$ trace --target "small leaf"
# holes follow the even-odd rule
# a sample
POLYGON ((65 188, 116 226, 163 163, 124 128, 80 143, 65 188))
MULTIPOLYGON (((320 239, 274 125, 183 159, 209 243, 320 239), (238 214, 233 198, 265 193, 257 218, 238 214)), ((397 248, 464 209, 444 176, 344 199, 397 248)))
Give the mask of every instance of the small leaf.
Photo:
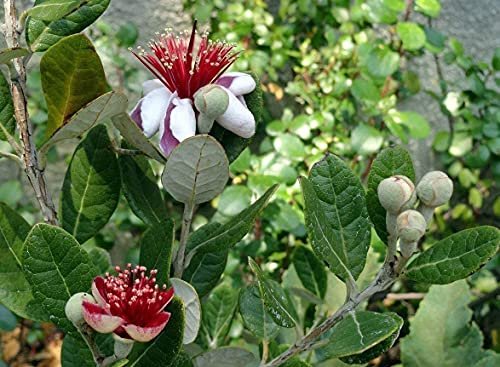
MULTIPOLYGON (((88 0, 71 11, 62 18, 56 20, 50 21, 28 18, 26 25, 26 40, 32 51, 44 51, 56 43, 63 38, 82 31, 102 15, 109 5, 110 0, 88 0)), ((39 5, 48 1, 46 0, 37 0, 34 5, 39 5)))
POLYGON ((82 136, 97 124, 105 120, 125 111, 127 107, 127 99, 125 95, 117 92, 109 92, 100 96, 87 104, 72 116, 67 123, 60 127, 53 135, 43 146, 40 150, 46 151, 55 144, 63 140, 77 138, 82 136))
POLYGON ((122 136, 128 143, 148 156, 163 164, 165 163, 166 159, 159 151, 142 132, 137 125, 130 117, 127 113, 122 113, 112 117, 112 121, 115 126, 120 132, 122 136))
POLYGON ((201 306, 200 301, 195 289, 188 283, 178 278, 170 278, 170 281, 174 289, 175 295, 181 299, 184 304, 185 312, 185 319, 186 317, 183 339, 183 344, 188 344, 194 342, 198 334, 201 321, 201 306))
POLYGON ((202 309, 202 337, 210 348, 214 348, 220 345, 224 345, 224 341, 229 331, 238 302, 238 291, 227 284, 221 284, 211 292, 207 299, 203 302, 202 309))
POLYGON ((271 316, 275 322, 277 324, 286 328, 293 328, 296 324, 296 317, 294 308, 282 287, 277 282, 266 277, 258 265, 253 259, 249 258, 249 264, 251 269, 257 277, 258 281, 258 284, 261 296, 264 301, 267 311, 271 316))
POLYGON ((417 11, 422 13, 431 17, 438 17, 440 12, 441 8, 440 0, 416 0, 415 6, 417 11))
POLYGON ((500 232, 497 228, 489 226, 482 226, 474 228, 463 230, 448 237, 438 242, 415 258, 410 264, 405 273, 407 277, 415 281, 434 284, 447 284, 466 277, 477 270, 492 257, 497 253, 500 243, 500 232))
POLYGON ((111 258, 109 253, 105 249, 98 247, 93 247, 90 250, 86 249, 94 265, 101 275, 111 270, 111 258))
POLYGON ((59 19, 67 15, 79 6, 80 6, 83 1, 81 0, 46 0, 41 3, 26 11, 26 15, 30 16, 36 19, 48 21, 51 21, 59 19))
POLYGON ((119 199, 121 182, 118 164, 115 154, 112 150, 111 145, 105 126, 98 125, 89 132, 87 136, 77 147, 65 176, 61 194, 61 219, 62 227, 73 235, 81 244, 92 237, 106 224, 116 208, 119 199))
POLYGON ((273 143, 275 150, 279 152, 283 156, 290 159, 290 160, 299 162, 304 160, 305 154, 305 148, 304 144, 300 138, 295 135, 289 133, 285 133, 277 136, 273 143))
POLYGON ((346 317, 335 325, 327 334, 324 339, 328 338, 328 344, 318 349, 317 353, 324 359, 344 357, 358 354, 367 351, 399 331, 403 324, 403 319, 393 313, 378 313, 367 311, 349 312, 346 317))
MULTIPOLYGON (((224 148, 229 162, 233 162, 252 141, 253 137, 249 139, 242 138, 216 124, 215 124, 210 134, 218 140, 224 148)), ((250 72, 248 73, 256 80, 256 89, 252 92, 244 96, 245 101, 248 108, 254 116, 256 126, 256 130, 262 120, 263 102, 262 91, 259 79, 254 73, 250 72)))
POLYGON ((13 136, 15 132, 16 122, 14 116, 14 109, 9 84, 4 76, 3 72, 0 71, 0 140, 7 140, 7 136, 13 136))
POLYGON ((88 103, 106 92, 107 85, 102 64, 98 55, 89 39, 80 33, 63 39, 47 51, 41 59, 40 66, 42 85, 48 109, 47 137, 51 136, 54 132, 65 124, 66 120, 88 103))
POLYGON ((8 48, 0 50, 0 64, 5 64, 9 63, 12 59, 21 58, 26 56, 30 53, 27 49, 19 47, 16 47, 12 48, 8 48))
POLYGON ((133 349, 128 357, 129 363, 126 367, 147 367, 156 366, 169 367, 173 365, 182 345, 183 336, 183 332, 185 324, 184 310, 182 301, 174 297, 165 310, 171 314, 170 319, 165 328, 158 337, 147 343, 135 343, 133 349))
POLYGON ((147 224, 152 225, 159 223, 166 219, 168 215, 167 209, 149 161, 143 157, 135 157, 123 155, 118 160, 121 172, 123 190, 129 204, 133 212, 147 224))
POLYGON ((401 40, 403 44, 403 49, 411 51, 417 50, 424 46, 426 41, 426 35, 424 31, 418 24, 411 22, 400 22, 397 26, 397 33, 401 40))
POLYGON ((366 101, 373 102, 378 102, 381 98, 379 89, 376 86, 371 79, 360 78, 356 78, 353 83, 351 88, 351 92, 353 96, 361 102, 366 103, 366 101))
POLYGON ((0 257, 0 302, 14 312, 22 317, 30 318, 27 312, 27 305, 33 298, 30 286, 23 271, 22 257, 24 246, 24 241, 30 230, 29 224, 15 211, 10 208, 5 204, 0 202, 0 251, 2 255, 0 257))
POLYGON ((239 301, 239 310, 245 326, 257 337, 267 341, 272 340, 276 337, 280 330, 280 328, 273 320, 266 310, 263 299, 260 296, 260 292, 257 285, 254 284, 243 289, 240 294, 239 301))
POLYGON ((196 357, 195 361, 196 367, 246 367, 250 365, 254 365, 257 361, 252 353, 244 349, 236 347, 224 347, 206 352, 196 357))
POLYGON ((372 154, 378 151, 383 144, 384 138, 380 131, 371 126, 364 124, 359 124, 352 132, 351 139, 351 143, 353 148, 358 154, 363 155, 367 155, 372 154))
POLYGON ((279 185, 274 185, 262 196, 250 206, 223 225, 216 223, 210 223, 204 226, 192 233, 187 242, 188 260, 193 258, 195 254, 197 255, 211 251, 220 251, 228 249, 237 244, 251 229, 256 218, 267 204, 279 185))
POLYGON ((197 135, 185 140, 174 149, 171 153, 166 164, 162 177, 163 186, 177 201, 191 205, 203 203, 211 200, 222 192, 227 183, 229 176, 229 164, 223 148, 215 139, 208 135, 197 135))
POLYGON ((403 126, 408 129, 409 134, 414 138, 418 139, 422 139, 427 137, 430 133, 431 129, 429 123, 425 117, 418 113, 409 111, 394 111, 389 114, 388 118, 395 124, 403 126))
POLYGON ((149 269, 156 269, 158 272, 156 277, 159 284, 167 284, 168 282, 170 271, 173 242, 174 244, 175 230, 174 223, 171 219, 166 219, 162 222, 154 223, 144 234, 141 240, 141 244, 140 259, 139 263, 149 269))
POLYGON ((93 278, 98 272, 87 253, 72 236, 61 228, 45 224, 37 224, 31 231, 26 239, 23 255, 23 261, 25 273, 34 294, 37 305, 47 312, 51 321, 65 331, 74 331, 74 327, 66 317, 64 309, 67 300, 75 293, 89 291, 93 278))
POLYGON ((376 231, 382 241, 386 243, 388 234, 386 227, 386 211, 381 205, 378 199, 377 189, 379 184, 383 179, 396 175, 402 175, 407 176, 410 180, 415 181, 415 174, 411 158, 407 150, 401 147, 391 147, 383 150, 378 154, 372 165, 368 179, 367 204, 369 214, 376 231))
POLYGON ((467 306, 473 297, 465 280, 461 280, 444 286, 431 286, 428 293, 421 302, 415 316, 410 319, 410 334, 402 339, 400 344, 402 361, 405 367, 416 367, 439 366, 447 367, 458 366, 474 366, 481 360, 490 354, 481 348, 483 337, 479 328, 471 319, 473 313, 467 306))
POLYGON ((323 300, 325 296, 327 287, 327 275, 324 264, 317 258, 311 250, 303 246, 298 246, 293 253, 292 262, 296 269, 300 269, 298 275, 305 288, 323 300))
POLYGON ((400 59, 399 54, 393 51, 386 46, 379 45, 372 48, 367 54, 367 55, 361 58, 361 63, 373 77, 380 78, 384 78, 394 73, 399 67, 399 63, 400 59))

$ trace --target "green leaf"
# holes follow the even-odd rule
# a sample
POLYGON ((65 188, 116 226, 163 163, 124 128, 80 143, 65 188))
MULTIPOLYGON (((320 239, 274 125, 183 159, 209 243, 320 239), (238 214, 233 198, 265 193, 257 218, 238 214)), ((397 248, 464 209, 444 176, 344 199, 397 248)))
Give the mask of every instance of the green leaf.
POLYGON ((211 292, 207 299, 203 302, 202 309, 202 336, 208 346, 212 349, 220 345, 224 345, 224 341, 229 331, 238 302, 238 291, 234 288, 226 284, 221 284, 211 292))
POLYGON ((359 77, 355 79, 352 85, 351 90, 352 95, 361 102, 365 103, 365 101, 369 101, 375 103, 379 101, 381 97, 379 89, 376 86, 371 79, 367 79, 359 77))
POLYGON ((77 138, 82 136, 97 124, 127 110, 127 99, 125 95, 117 92, 108 92, 92 101, 83 107, 71 117, 67 123, 61 126, 55 131, 53 135, 43 146, 41 150, 46 152, 52 146, 57 143, 66 139, 70 139, 77 138))
POLYGON ((208 252, 226 250, 237 244, 252 228, 256 218, 267 204, 279 185, 274 185, 263 195, 249 207, 231 219, 223 225, 216 223, 209 223, 191 234, 187 242, 188 260, 193 259, 195 254, 197 255, 208 252))
POLYGON ((163 186, 176 200, 186 204, 192 205, 207 202, 222 192, 229 178, 229 164, 223 147, 212 137, 208 135, 197 135, 185 140, 172 151, 166 164, 162 177, 163 186))
POLYGON ((3 72, 0 71, 0 140, 7 140, 7 136, 13 136, 15 132, 16 122, 14 116, 14 109, 9 84, 4 76, 3 72))
POLYGON ((381 147, 383 143, 384 138, 380 131, 371 126, 364 124, 359 124, 352 132, 351 139, 351 143, 353 148, 358 154, 363 155, 367 155, 372 154, 378 151, 381 147))
POLYGON ((16 47, 12 48, 8 48, 0 50, 0 64, 5 64, 9 63, 12 59, 21 58, 26 56, 30 53, 27 49, 19 47, 16 47))
POLYGON ((82 0, 46 0, 41 3, 26 11, 26 15, 40 20, 51 21, 59 19, 67 15, 73 11, 85 1, 82 0))
POLYGON ((93 246, 90 250, 88 248, 87 251, 94 265, 101 275, 111 270, 111 258, 109 253, 105 249, 98 247, 93 246))
POLYGON ((118 160, 121 173, 123 191, 133 212, 147 224, 152 225, 159 223, 166 219, 169 215, 155 176, 150 164, 148 160, 144 157, 137 156, 137 157, 122 155, 118 160))
POLYGON ((327 262, 334 273, 345 280, 352 277, 356 279, 363 270, 370 241, 371 233, 365 199, 365 192, 358 177, 354 174, 343 160, 329 153, 311 169, 308 180, 302 179, 301 183, 304 193, 306 222, 313 249, 319 257, 327 262))
POLYGON ((184 305, 186 319, 183 337, 183 344, 189 344, 195 341, 200 327, 201 319, 201 306, 200 301, 195 289, 188 283, 178 278, 170 278, 170 281, 174 289, 175 295, 181 299, 184 305))
POLYGON ((409 133, 413 138, 420 139, 426 138, 429 135, 431 130, 429 122, 420 114, 415 112, 407 111, 394 111, 389 114, 388 118, 392 120, 392 122, 396 124, 401 125, 408 129, 409 133))
POLYGON ((424 46, 426 41, 426 35, 424 31, 418 24, 411 22, 400 22, 397 26, 397 33, 403 44, 403 49, 411 51, 418 50, 424 46))
POLYGON ((244 349, 236 347, 224 347, 206 352, 196 357, 195 361, 196 367, 246 367, 250 365, 254 365, 257 361, 252 353, 244 349))
POLYGON ((304 160, 305 154, 305 148, 304 144, 301 139, 292 134, 286 133, 277 136, 273 143, 275 150, 285 157, 293 161, 300 162, 304 160))
MULTIPOLYGON (((209 134, 213 136, 219 141, 224 148, 229 162, 233 162, 252 141, 253 137, 249 139, 242 138, 216 124, 215 125, 209 134)), ((244 96, 247 106, 254 116, 257 129, 262 120, 263 102, 263 95, 259 79, 253 72, 247 72, 256 80, 256 89, 252 92, 244 96)))
POLYGON ((368 179, 367 204, 369 214, 372 222, 378 235, 383 242, 387 243, 386 215, 386 211, 381 205, 378 199, 377 189, 379 184, 383 179, 396 175, 403 175, 409 177, 414 183, 415 179, 415 174, 411 158, 407 150, 401 147, 391 147, 383 150, 378 154, 372 165, 368 179))
POLYGON ((223 192, 220 197, 217 206, 217 210, 222 214, 229 217, 233 216, 238 214, 246 208, 251 205, 252 197, 252 191, 247 186, 241 185, 233 185, 227 187, 223 192))
POLYGON ((431 17, 438 17, 441 9, 440 0, 416 0, 415 5, 417 11, 422 13, 431 17))
POLYGON ((405 367, 415 367, 440 366, 444 367, 465 366, 475 366, 483 357, 487 357, 488 353, 481 349, 483 338, 479 329, 475 323, 470 323, 473 312, 467 306, 473 297, 465 280, 461 280, 445 286, 432 286, 420 304, 416 314, 410 321, 410 334, 401 340, 401 357, 405 367))
POLYGON ((64 337, 61 354, 61 363, 63 367, 95 367, 95 363, 91 351, 86 343, 79 334, 71 334, 64 337))
POLYGON ((148 156, 163 164, 164 164, 166 160, 164 156, 160 152, 150 141, 139 128, 137 125, 130 117, 127 113, 122 113, 112 117, 112 121, 115 126, 120 132, 122 136, 128 143, 148 156))
POLYGON ((326 335, 324 339, 328 338, 328 344, 318 349, 317 353, 324 359, 344 357, 359 354, 365 352, 399 332, 403 324, 403 319, 393 313, 378 313, 367 311, 349 312, 346 317, 335 325, 326 335))
POLYGON ((29 224, 15 211, 10 208, 5 204, 0 202, 0 252, 2 255, 0 257, 0 302, 17 314, 22 317, 29 318, 26 308, 28 304, 33 298, 30 286, 23 272, 22 256, 24 247, 24 241, 30 230, 29 224))
POLYGON ((494 53, 492 60, 492 65, 495 71, 496 70, 500 70, 500 47, 496 47, 494 53))
POLYGON ((155 269, 159 271, 156 277, 159 284, 168 284, 171 264, 172 251, 175 235, 175 230, 174 223, 171 219, 166 219, 162 222, 155 223, 142 235, 140 257, 139 263, 149 269, 155 269))
POLYGON ((106 92, 107 85, 102 64, 94 47, 88 38, 81 34, 65 38, 52 47, 43 56, 40 63, 42 86, 48 109, 47 137, 50 137, 53 133, 64 125, 67 119, 87 104, 106 92))
POLYGON ((258 265, 253 259, 249 258, 249 265, 251 269, 257 277, 261 297, 264 301, 267 311, 271 316, 275 322, 277 324, 286 328, 292 328, 296 326, 296 320, 297 318, 292 303, 281 286, 277 282, 266 277, 258 265))
POLYGON ((0 331, 11 331, 15 329, 17 325, 17 319, 13 313, 6 307, 4 305, 0 304, 0 331))
POLYGON ((184 309, 182 301, 175 297, 165 309, 171 315, 170 319, 166 326, 159 336, 147 343, 135 343, 133 349, 128 357, 129 363, 126 367, 146 367, 157 366, 168 367, 173 365, 182 345, 183 333, 185 322, 184 309))
POLYGON ((313 252, 304 246, 298 246, 293 253, 292 262, 296 269, 300 269, 298 275, 304 287, 323 300, 325 296, 327 287, 327 274, 323 263, 317 258, 313 252))
POLYGON ((361 58, 361 63, 373 77, 380 78, 384 78, 394 73, 399 67, 399 61, 400 59, 399 54, 393 51, 386 46, 378 45, 370 50, 367 55, 361 58))
MULTIPOLYGON (((44 51, 56 43, 63 38, 80 32, 91 24, 104 13, 109 4, 110 0, 88 0, 71 11, 62 18, 52 21, 41 20, 32 18, 28 18, 26 25, 26 41, 32 51, 44 51)), ((50 0, 37 0, 35 4, 38 6, 50 0)))
POLYGON ((171 365, 170 367, 194 367, 194 365, 191 358, 185 351, 181 350, 179 354, 177 356, 175 360, 171 365))
POLYGON ((240 292, 239 303, 239 310, 246 328, 250 330, 256 337, 269 341, 274 339, 280 331, 280 327, 276 324, 266 310, 263 299, 260 296, 260 292, 257 285, 253 284, 253 285, 246 287, 240 292))
POLYGON ((81 244, 92 237, 106 224, 116 208, 119 199, 121 182, 118 164, 115 154, 111 147, 111 143, 104 125, 98 125, 89 132, 87 136, 78 146, 75 151, 65 176, 61 194, 61 219, 62 227, 73 235, 81 244))
POLYGON ((438 242, 431 247, 420 254, 412 261, 405 272, 408 278, 416 281, 434 284, 447 284, 466 277, 477 270, 491 258, 495 255, 498 250, 500 243, 500 230, 494 227, 488 226, 482 226, 474 228, 463 230, 448 237, 438 242))
POLYGON ((61 228, 45 224, 36 224, 28 235, 23 252, 23 262, 25 273, 34 295, 36 304, 48 313, 49 319, 62 329, 68 332, 75 330, 72 324, 66 317, 64 308, 68 299, 75 293, 89 291, 93 278, 98 272, 87 253, 72 236, 61 228))

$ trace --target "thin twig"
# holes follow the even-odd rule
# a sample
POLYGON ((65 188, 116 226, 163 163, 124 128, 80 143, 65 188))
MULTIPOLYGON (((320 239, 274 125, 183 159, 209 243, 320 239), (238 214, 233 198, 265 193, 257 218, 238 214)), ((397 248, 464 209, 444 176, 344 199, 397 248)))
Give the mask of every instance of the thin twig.
MULTIPOLYGON (((50 224, 57 225, 57 214, 49 192, 48 191, 44 173, 39 164, 38 154, 32 136, 32 126, 29 120, 28 115, 26 96, 26 67, 22 58, 12 59, 13 66, 10 69, 10 84, 14 107, 15 116, 20 133, 21 141, 23 146, 22 155, 24 163, 24 170, 33 189, 45 221, 50 224)), ((4 0, 5 24, 5 38, 8 47, 19 47, 16 11, 14 0, 4 0)))
POLYGON ((23 162, 20 157, 16 155, 11 153, 5 152, 0 151, 0 157, 2 157, 13 160, 17 164, 22 168, 24 168, 23 162))
POLYGON ((425 293, 411 292, 409 293, 388 293, 385 298, 388 300, 394 301, 411 300, 417 300, 422 299, 425 295, 425 293))
POLYGON ((184 270, 186 245, 194 213, 195 207, 194 203, 185 203, 184 210, 179 245, 174 266, 174 274, 176 278, 181 278, 184 270))

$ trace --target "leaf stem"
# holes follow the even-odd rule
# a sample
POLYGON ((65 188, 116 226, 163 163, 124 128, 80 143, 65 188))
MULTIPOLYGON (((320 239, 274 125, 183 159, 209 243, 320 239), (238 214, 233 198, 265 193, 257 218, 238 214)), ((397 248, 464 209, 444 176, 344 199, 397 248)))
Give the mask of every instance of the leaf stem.
POLYGON ((192 221, 194 215, 195 207, 194 203, 185 203, 183 217, 182 222, 181 233, 179 243, 179 247, 177 252, 176 259, 174 266, 174 276, 181 279, 184 269, 185 257, 186 245, 190 230, 192 221))
MULTIPOLYGON (((12 60, 13 65, 10 69, 10 84, 14 107, 15 116, 20 133, 22 145, 22 156, 24 163, 24 170, 33 189, 40 208, 45 221, 50 224, 57 225, 57 214, 49 192, 48 191, 43 169, 40 168, 37 149, 32 138, 32 126, 29 120, 28 114, 25 88, 26 80, 26 66, 22 58, 17 58, 12 60)), ((19 32, 17 28, 16 8, 14 0, 4 0, 5 26, 5 39, 8 47, 19 47, 19 32)))

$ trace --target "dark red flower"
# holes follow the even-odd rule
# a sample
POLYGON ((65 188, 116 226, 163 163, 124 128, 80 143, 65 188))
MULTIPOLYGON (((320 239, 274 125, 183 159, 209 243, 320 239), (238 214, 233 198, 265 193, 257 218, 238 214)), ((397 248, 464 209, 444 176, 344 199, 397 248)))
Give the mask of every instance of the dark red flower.
POLYGON ((115 268, 118 273, 115 277, 107 273, 105 278, 99 276, 94 279, 92 286, 92 294, 96 301, 95 303, 84 300, 82 304, 83 310, 83 316, 88 325, 100 333, 108 333, 112 332, 123 338, 131 339, 141 342, 150 341, 160 333, 169 321, 170 313, 163 310, 173 297, 174 293, 173 287, 167 290, 165 284, 160 288, 156 283, 157 270, 151 270, 148 277, 146 273, 147 269, 143 266, 137 266, 133 268, 130 263, 123 271, 119 266, 115 268))

